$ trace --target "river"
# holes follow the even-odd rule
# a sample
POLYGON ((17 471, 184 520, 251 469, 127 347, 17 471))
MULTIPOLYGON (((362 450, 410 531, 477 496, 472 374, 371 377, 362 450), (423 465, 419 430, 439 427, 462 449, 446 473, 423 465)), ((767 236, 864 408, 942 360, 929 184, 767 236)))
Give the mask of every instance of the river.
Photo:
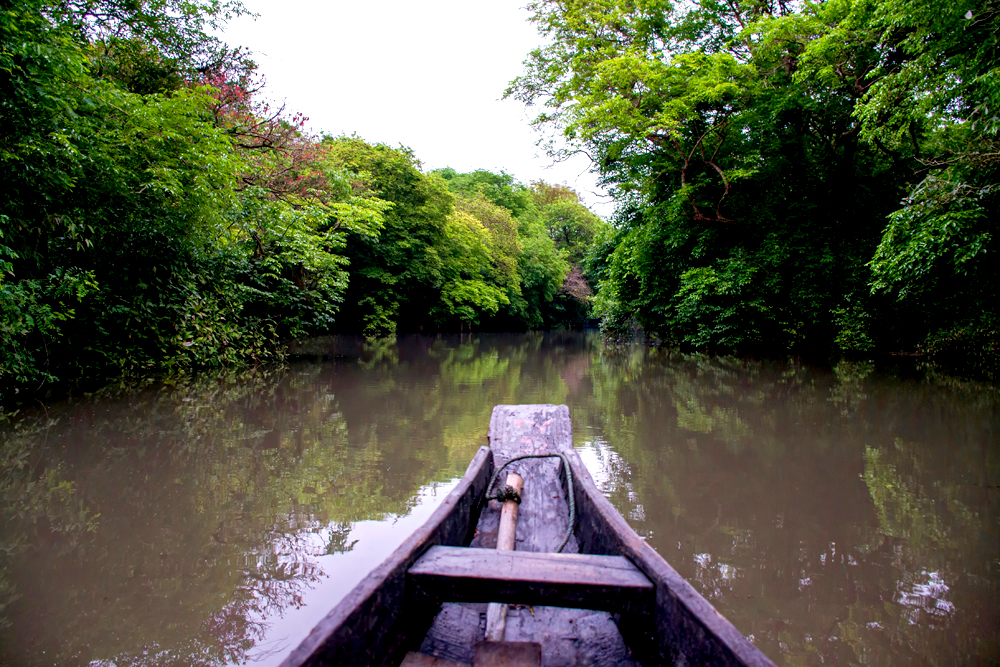
POLYGON ((0 659, 6 665, 274 665, 339 599, 429 515, 483 443, 493 405, 507 403, 566 403, 573 419, 574 441, 601 489, 641 535, 769 657, 786 665, 985 664, 1000 660, 1000 402, 995 389, 882 372, 867 362, 842 362, 833 370, 786 362, 685 355, 638 346, 605 347, 596 332, 510 335, 409 336, 394 344, 343 337, 313 341, 285 368, 215 375, 128 392, 111 392, 37 409, 1 427, 0 659))

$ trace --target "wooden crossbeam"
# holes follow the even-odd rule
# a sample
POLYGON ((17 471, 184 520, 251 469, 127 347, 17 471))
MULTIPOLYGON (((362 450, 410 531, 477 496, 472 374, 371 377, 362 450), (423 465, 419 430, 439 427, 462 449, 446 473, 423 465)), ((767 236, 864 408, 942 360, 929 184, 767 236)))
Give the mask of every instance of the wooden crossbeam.
POLYGON ((579 554, 541 553, 455 547, 433 546, 410 567, 407 576, 407 592, 419 597, 442 601, 463 602, 504 602, 528 605, 578 608, 619 612, 650 613, 654 602, 654 584, 625 557, 579 554))

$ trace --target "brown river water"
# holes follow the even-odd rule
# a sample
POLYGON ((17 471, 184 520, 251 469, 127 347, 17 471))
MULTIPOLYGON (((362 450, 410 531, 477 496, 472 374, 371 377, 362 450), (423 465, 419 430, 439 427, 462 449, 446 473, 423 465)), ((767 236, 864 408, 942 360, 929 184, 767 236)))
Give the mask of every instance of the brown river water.
POLYGON ((8 665, 275 665, 339 599, 426 519, 485 439, 492 406, 505 403, 566 403, 571 411, 575 443, 600 487, 641 536, 771 658, 784 665, 997 664, 1000 654, 1000 399, 991 388, 888 374, 866 362, 843 362, 831 370, 797 363, 682 355, 642 347, 605 347, 596 333, 403 337, 395 344, 341 338, 312 342, 288 368, 201 377, 192 381, 46 406, 0 427, 0 663, 8 665))

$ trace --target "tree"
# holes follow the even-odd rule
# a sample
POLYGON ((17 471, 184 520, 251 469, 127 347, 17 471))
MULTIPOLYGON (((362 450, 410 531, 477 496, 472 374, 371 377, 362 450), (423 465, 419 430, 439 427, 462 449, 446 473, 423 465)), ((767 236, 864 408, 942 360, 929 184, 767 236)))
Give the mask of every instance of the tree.
POLYGON ((584 205, 575 191, 564 185, 551 185, 538 180, 531 185, 534 202, 550 235, 559 250, 564 252, 567 260, 573 266, 579 265, 604 222, 584 205))
MULTIPOLYGON (((466 207, 474 207, 474 213, 488 226, 494 229, 503 229, 504 246, 510 250, 514 247, 511 224, 492 222, 506 219, 516 221, 517 275, 519 282, 516 289, 508 288, 509 305, 489 324, 495 329, 535 329, 552 324, 553 320, 548 311, 569 270, 567 263, 548 234, 529 188, 504 172, 498 174, 483 170, 461 174, 452 169, 445 169, 438 172, 452 191, 464 198, 466 207)), ((508 267, 503 273, 513 275, 508 267)))
POLYGON ((346 286, 344 234, 377 234, 385 204, 350 188, 351 174, 325 166, 320 145, 303 131, 304 119, 255 102, 251 62, 225 47, 205 30, 240 9, 239 4, 101 1, 85 3, 27 3, 23 11, 0 15, 2 112, 0 164, 8 177, 2 201, 0 304, 0 396, 8 403, 20 392, 97 385, 117 376, 180 371, 280 356, 280 340, 329 329, 346 286))
POLYGON ((384 226, 378 239, 363 235, 351 235, 346 251, 352 265, 352 277, 345 304, 346 323, 361 323, 362 331, 368 336, 393 334, 400 325, 411 331, 428 323, 427 316, 438 304, 445 278, 442 274, 442 260, 438 250, 445 242, 448 216, 452 213, 454 199, 441 178, 420 172, 419 162, 408 148, 395 149, 383 144, 370 145, 357 137, 327 137, 323 142, 329 151, 327 161, 332 166, 359 174, 358 187, 394 205, 385 216, 384 226))
POLYGON ((942 3, 925 0, 918 2, 884 2, 869 20, 879 48, 890 55, 856 109, 863 135, 892 153, 910 156, 915 163, 912 187, 901 208, 892 213, 872 262, 873 291, 891 294, 912 316, 908 322, 923 350, 965 373, 996 379, 1000 373, 1000 315, 995 296, 1000 285, 1000 271, 994 258, 1000 248, 995 229, 1000 206, 1000 88, 996 84, 1000 66, 1000 6, 995 2, 942 3))
MULTIPOLYGON (((440 324, 447 325, 458 319, 461 328, 480 323, 480 318, 495 316, 501 307, 508 305, 510 301, 507 291, 493 279, 497 275, 496 242, 494 233, 472 214, 459 208, 447 218, 445 230, 446 239, 439 251, 442 261, 442 275, 444 282, 441 291, 441 300, 431 313, 440 324)), ((516 272, 516 255, 510 261, 511 268, 516 272)), ((517 288, 516 275, 513 287, 517 288)))
POLYGON ((474 218, 489 232, 489 247, 491 266, 491 278, 499 286, 508 290, 513 294, 520 294, 520 277, 518 271, 518 258, 523 248, 518 235, 519 227, 510 210, 489 201, 480 193, 473 197, 460 197, 456 199, 456 209, 474 218))
MULTIPOLYGON (((843 3, 795 6, 781 3, 675 5, 671 2, 576 4, 542 1, 531 4, 535 22, 549 43, 530 54, 524 74, 512 83, 507 95, 544 108, 534 122, 561 128, 571 150, 586 150, 619 203, 614 234, 600 236, 602 257, 592 255, 586 262, 600 279, 596 305, 608 328, 629 327, 632 321, 666 342, 700 348, 755 350, 782 353, 792 350, 825 352, 889 334, 867 316, 879 301, 869 295, 870 270, 868 266, 885 220, 904 190, 907 173, 894 168, 894 158, 860 138, 860 125, 853 115, 861 91, 856 87, 876 49, 848 40, 826 77, 797 74, 810 66, 807 51, 827 25, 837 25, 851 5, 843 3)), ((827 40, 828 56, 844 41, 827 40)))

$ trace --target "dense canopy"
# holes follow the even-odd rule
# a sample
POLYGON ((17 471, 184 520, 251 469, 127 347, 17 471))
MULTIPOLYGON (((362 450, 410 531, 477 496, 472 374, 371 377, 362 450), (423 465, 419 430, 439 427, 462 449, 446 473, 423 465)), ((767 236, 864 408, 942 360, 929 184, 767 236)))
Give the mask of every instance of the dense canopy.
POLYGON ((613 235, 595 245, 588 261, 600 282, 596 304, 609 332, 636 322, 663 341, 701 349, 820 353, 923 352, 956 363, 966 371, 994 376, 998 367, 997 250, 1000 78, 1000 8, 995 1, 882 0, 821 2, 618 0, 571 2, 540 0, 528 6, 547 44, 531 53, 524 72, 506 93, 540 109, 535 124, 560 128, 572 150, 586 150, 620 203, 613 235))
MULTIPOLYGON (((528 187, 505 173, 426 173, 409 149, 370 144, 357 137, 311 136, 305 116, 264 102, 254 62, 214 36, 230 17, 246 12, 238 2, 161 0, 65 2, 26 1, 20 10, 0 13, 0 167, 6 175, 0 205, 0 401, 7 405, 51 391, 97 386, 115 378, 137 378, 281 358, 283 342, 304 336, 341 331, 377 336, 401 331, 467 329, 473 326, 519 329, 582 321, 589 313, 586 290, 560 294, 571 260, 578 265, 586 241, 555 242, 544 222, 560 217, 528 187)), ((604 224, 583 207, 575 193, 566 188, 560 204, 592 227, 604 224)))

